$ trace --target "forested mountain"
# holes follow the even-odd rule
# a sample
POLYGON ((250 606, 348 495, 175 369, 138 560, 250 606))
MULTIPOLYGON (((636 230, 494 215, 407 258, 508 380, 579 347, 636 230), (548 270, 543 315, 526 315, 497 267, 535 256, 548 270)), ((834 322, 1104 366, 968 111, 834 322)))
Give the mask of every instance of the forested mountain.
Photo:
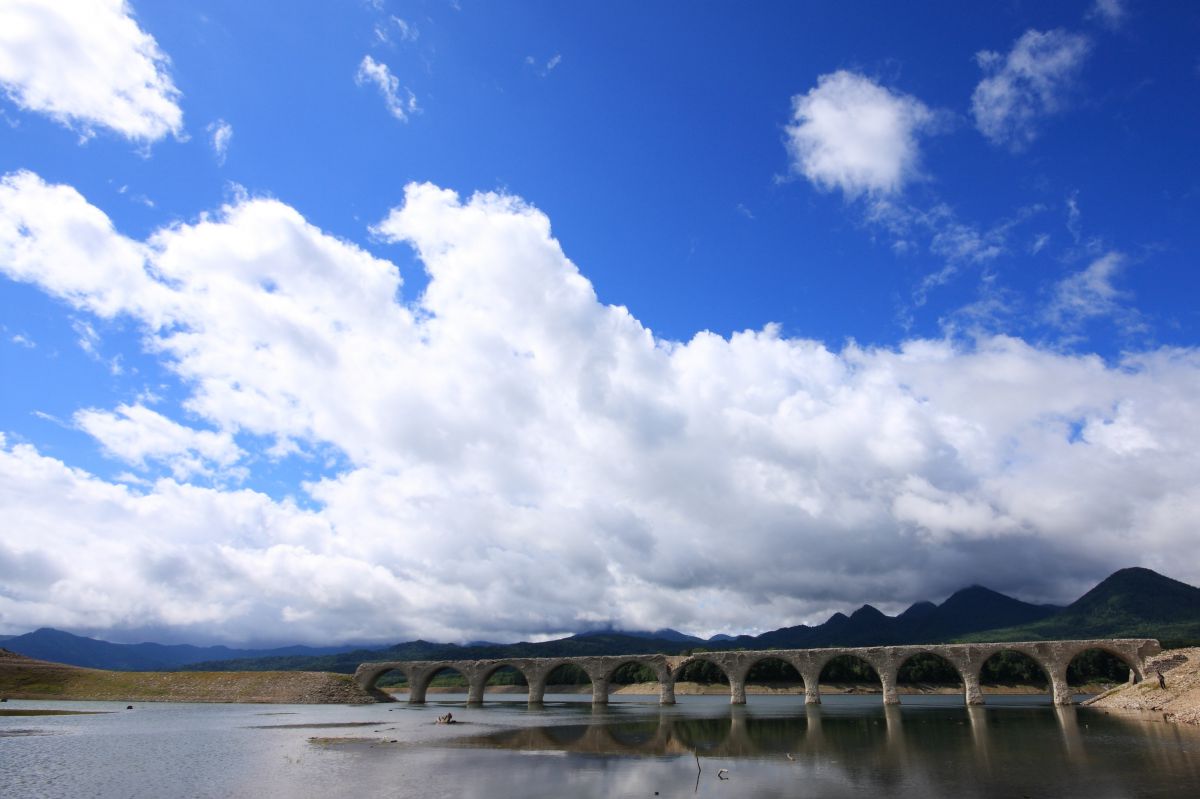
POLYGON ((1145 568, 1127 568, 1114 573, 1062 611, 1032 623, 973 633, 967 636, 970 640, 1035 640, 1060 638, 1147 637, 1158 638, 1166 646, 1192 644, 1200 641, 1200 589, 1164 576, 1145 568))

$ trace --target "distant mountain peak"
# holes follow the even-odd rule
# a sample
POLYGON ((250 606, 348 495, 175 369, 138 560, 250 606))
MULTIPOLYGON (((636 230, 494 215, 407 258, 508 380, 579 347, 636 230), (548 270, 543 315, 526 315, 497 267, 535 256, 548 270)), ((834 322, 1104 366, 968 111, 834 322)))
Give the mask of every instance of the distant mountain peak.
POLYGON ((910 622, 926 618, 937 610, 937 605, 929 601, 921 601, 915 603, 896 617, 899 620, 910 622))
POLYGON ((1105 581, 1124 576, 1133 576, 1138 575, 1178 582, 1155 571, 1149 568, 1140 566, 1132 566, 1119 569, 1111 574, 1105 581))
POLYGON ((1041 621, 994 631, 1002 640, 1032 640, 1066 638, 1151 637, 1164 641, 1189 642, 1200 639, 1200 589, 1170 578, 1144 567, 1129 567, 1114 572, 1070 605, 1041 621))
POLYGON ((1200 612, 1200 589, 1170 578, 1144 567, 1132 567, 1119 570, 1106 578, 1068 607, 1066 612, 1073 615, 1094 614, 1104 608, 1107 615, 1131 613, 1146 619, 1163 619, 1172 618, 1180 612, 1189 609, 1200 612))
POLYGON ((1166 576, 1146 567, 1128 567, 1116 571, 1104 579, 1083 596, 1097 592, 1104 592, 1116 589, 1151 590, 1160 588, 1175 589, 1179 588, 1197 590, 1190 585, 1166 576))
POLYGON ((670 628, 663 628, 652 631, 620 630, 608 627, 579 633, 571 637, 578 638, 590 638, 604 636, 621 636, 644 639, 667 641, 681 643, 705 643, 704 639, 686 634, 670 628))
POLYGON ((974 584, 960 589, 951 594, 942 604, 942 606, 952 601, 961 601, 965 599, 972 599, 1002 597, 1005 599, 1012 599, 1012 598, 994 590, 978 584, 974 584))
POLYGON ((869 604, 865 604, 853 612, 849 618, 855 622, 873 621, 889 618, 876 608, 869 604))

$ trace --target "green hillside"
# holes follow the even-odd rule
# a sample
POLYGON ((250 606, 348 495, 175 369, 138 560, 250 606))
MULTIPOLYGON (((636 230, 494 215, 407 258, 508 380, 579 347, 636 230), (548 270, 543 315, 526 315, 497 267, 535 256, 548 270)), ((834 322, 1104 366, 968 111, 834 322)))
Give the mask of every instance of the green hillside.
POLYGON ((959 638, 963 641, 1005 641, 1077 638, 1150 637, 1159 639, 1165 647, 1200 645, 1200 589, 1172 579, 1145 568, 1127 568, 1116 572, 1061 612, 1040 620, 1022 625, 977 632, 959 638))

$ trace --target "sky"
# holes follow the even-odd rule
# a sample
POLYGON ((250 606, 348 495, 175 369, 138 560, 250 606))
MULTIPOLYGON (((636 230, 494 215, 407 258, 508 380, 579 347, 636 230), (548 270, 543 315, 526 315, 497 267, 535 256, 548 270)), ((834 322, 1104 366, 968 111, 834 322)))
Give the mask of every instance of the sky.
POLYGON ((976 583, 1031 601, 1068 603, 1115 569, 1138 564, 1198 585, 1200 496, 1200 8, 1184 2, 683 3, 436 0, 245 3, 238 0, 0 0, 0 634, 50 626, 114 640, 235 644, 538 640, 601 627, 754 634, 870 604, 891 613, 976 583))

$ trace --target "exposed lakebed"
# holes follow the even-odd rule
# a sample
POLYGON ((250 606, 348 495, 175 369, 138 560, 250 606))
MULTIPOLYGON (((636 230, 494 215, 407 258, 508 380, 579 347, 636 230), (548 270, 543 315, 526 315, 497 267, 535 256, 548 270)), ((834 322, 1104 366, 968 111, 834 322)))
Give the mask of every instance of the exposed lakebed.
POLYGON ((442 696, 426 705, 306 706, 143 704, 126 711, 124 704, 92 702, 10 702, 14 710, 111 711, 98 714, 0 718, 0 796, 197 797, 575 797, 707 796, 746 797, 821 796, 973 797, 996 796, 1192 796, 1200 782, 1200 729, 1164 723, 1159 717, 1116 714, 1088 708, 1053 708, 1044 697, 990 697, 987 708, 965 708, 958 696, 906 697, 903 707, 882 707, 878 696, 831 696, 817 708, 791 696, 753 696, 747 706, 730 706, 724 697, 681 697, 678 705, 663 708, 647 698, 615 698, 608 708, 596 708, 574 696, 549 697, 545 706, 534 710, 514 698, 467 709, 457 697, 442 696), (462 724, 438 725, 435 718, 449 710, 462 724))

